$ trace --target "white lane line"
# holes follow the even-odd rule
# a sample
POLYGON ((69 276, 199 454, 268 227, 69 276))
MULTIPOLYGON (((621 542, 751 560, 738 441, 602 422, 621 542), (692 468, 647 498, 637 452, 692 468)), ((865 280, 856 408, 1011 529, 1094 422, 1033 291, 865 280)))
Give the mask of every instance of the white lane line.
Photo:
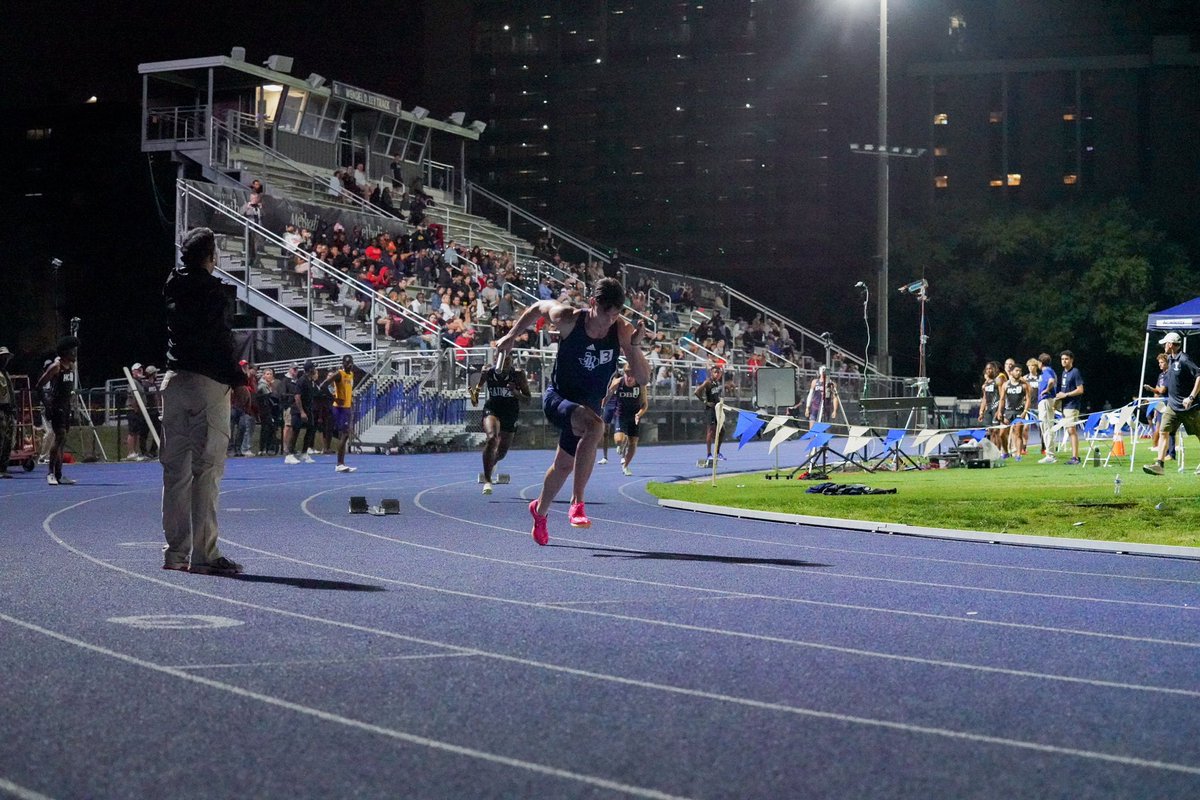
POLYGON ((174 668, 154 663, 98 645, 88 642, 0 613, 1 620, 64 643, 135 666, 229 693, 233 695, 347 727, 432 749, 606 789, 658 800, 676 800, 677 796, 655 790, 494 753, 417 735, 333 713, 174 668))
MULTIPOLYGON (((306 499, 302 504, 302 510, 312 518, 330 526, 411 547, 436 551, 489 562, 522 566, 603 580, 688 590, 705 593, 744 597, 805 605, 818 606, 983 625, 1143 643, 1196 648, 1200 648, 1200 642, 1173 640, 1041 625, 974 618, 967 619, 958 616, 815 600, 726 590, 600 574, 584 571, 545 566, 534 562, 502 559, 427 545, 345 526, 317 516, 308 510, 307 503, 324 492, 306 499)), ((526 535, 523 531, 460 517, 433 510, 420 501, 422 496, 433 489, 420 491, 413 499, 413 504, 430 514, 481 527, 526 535)), ((603 543, 563 537, 555 537, 556 541, 601 547, 612 547, 603 543)), ((790 572, 801 572, 795 568, 760 565, 746 565, 761 568, 779 569, 790 572)), ((1190 606, 1168 606, 1163 607, 1196 610, 1190 606)), ((1096 602, 1121 603, 1114 600, 1097 600, 1096 602)), ((804 575, 821 574, 815 571, 804 571, 804 575)), ((1070 598, 1085 601, 1090 598, 1070 598)), ((842 576, 856 579, 860 576, 842 576)), ((982 589, 978 591, 1005 591, 982 589)))
MULTIPOLYGON (((758 538, 717 534, 630 521, 599 517, 589 513, 591 520, 699 537, 770 545, 792 549, 866 556, 888 559, 917 561, 955 566, 966 566, 992 569, 1114 579, 1121 580, 1168 583, 1187 585, 1200 585, 1200 580, 1129 575, 1114 573, 1104 573, 997 564, 992 563, 886 553, 820 546, 758 538)), ((744 522, 762 522, 758 520, 740 519, 744 522)), ((965 542, 970 545, 978 542, 965 542)), ((863 533, 872 533, 865 529, 863 533)), ((765 523, 775 525, 780 523, 765 523)))
POLYGON ((48 796, 26 788, 0 777, 0 790, 12 795, 20 800, 54 800, 48 796))
MULTIPOLYGON (((1200 767, 1151 761, 1113 754, 1075 749, 954 730, 827 712, 641 680, 558 665, 411 636, 395 632, 244 601, 187 587, 111 565, 104 565, 92 556, 62 540, 53 530, 50 524, 53 518, 92 500, 85 500, 54 512, 43 520, 43 529, 56 543, 84 559, 134 578, 176 590, 245 608, 250 608, 283 616, 403 641, 417 643, 479 655, 498 661, 622 685, 711 700, 759 709, 876 727, 1042 751, 1147 766, 1163 763, 1163 768, 1200 774, 1200 767)), ((355 573, 331 567, 322 567, 329 570, 349 574, 355 573)))
POLYGON ((169 668, 183 670, 228 669, 308 665, 324 665, 370 663, 389 661, 419 660, 441 658, 473 657, 479 654, 464 652, 453 652, 449 653, 434 653, 342 659, 301 659, 278 661, 206 664, 190 664, 170 665, 169 668))
MULTIPOLYGON (((769 539, 721 534, 674 528, 660 525, 650 525, 623 520, 614 520, 590 515, 593 520, 610 522, 693 536, 776 546, 786 548, 866 556, 878 558, 925 562, 955 566, 967 566, 991 569, 1104 578, 1120 580, 1200 585, 1200 580, 1185 579, 1098 572, 1083 570, 1068 570, 931 557, 845 548, 838 548, 769 539)), ((663 509, 659 504, 639 501, 624 492, 624 487, 641 481, 633 481, 617 489, 624 496, 641 504, 663 509)), ((742 522, 763 522, 755 519, 741 519, 742 522)), ((862 533, 871 533, 865 526, 862 533)), ((780 523, 764 523, 770 525, 777 525, 780 523)), ((532 486, 540 487, 540 483, 532 486)))
POLYGON ((308 561, 231 542, 236 546, 260 553, 268 553, 301 565, 417 590, 483 601, 558 612, 584 615, 686 631, 830 652, 853 656, 975 672, 1107 688, 1200 698, 1200 690, 1156 686, 1054 674, 890 653, 836 645, 821 642, 691 624, 625 614, 621 614, 487 595, 404 581, 308 561))

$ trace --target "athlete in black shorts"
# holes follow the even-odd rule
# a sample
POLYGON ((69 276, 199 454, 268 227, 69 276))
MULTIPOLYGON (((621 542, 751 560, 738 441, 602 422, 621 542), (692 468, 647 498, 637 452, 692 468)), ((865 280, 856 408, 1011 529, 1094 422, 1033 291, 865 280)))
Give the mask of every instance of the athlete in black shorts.
POLYGON ((62 469, 66 437, 71 425, 73 413, 72 401, 75 390, 74 368, 79 340, 71 335, 59 340, 56 349, 57 358, 48 366, 36 384, 37 389, 44 386, 44 412, 53 432, 53 442, 49 455, 49 473, 46 478, 49 485, 72 485, 77 481, 63 476, 62 469))
POLYGON ((621 373, 610 385, 606 403, 609 398, 615 399, 616 403, 615 441, 622 456, 622 470, 624 475, 632 476, 630 465, 638 443, 640 421, 648 407, 648 396, 644 387, 637 382, 630 366, 626 364, 621 373))
POLYGON ((484 371, 479 381, 471 390, 471 405, 477 405, 481 390, 486 390, 486 399, 483 411, 483 425, 487 438, 482 452, 484 481, 482 494, 489 495, 493 492, 493 469, 506 455, 517 427, 520 403, 532 397, 525 374, 521 371, 512 369, 510 353, 506 352, 502 354, 499 368, 491 367, 484 371))

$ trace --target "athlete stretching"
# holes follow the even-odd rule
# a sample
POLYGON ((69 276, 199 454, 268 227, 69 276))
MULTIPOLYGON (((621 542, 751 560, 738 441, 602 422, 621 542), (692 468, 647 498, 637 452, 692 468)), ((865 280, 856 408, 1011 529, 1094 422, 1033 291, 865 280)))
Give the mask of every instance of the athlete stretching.
POLYGON ((493 469, 506 455, 517 426, 520 402, 532 397, 524 372, 511 369, 511 353, 505 352, 501 355, 499 368, 490 368, 484 371, 479 381, 471 391, 471 403, 476 406, 481 390, 486 389, 487 397, 483 411, 483 426, 487 438, 482 452, 484 483, 482 493, 487 496, 493 493, 493 469))
POLYGON ((553 374, 544 394, 543 404, 545 416, 561 433, 554 461, 546 473, 540 495, 528 506, 534 521, 532 536, 540 546, 548 543, 547 516, 551 503, 568 478, 574 473, 569 518, 572 527, 588 527, 592 524, 585 513, 584 492, 594 466, 595 452, 604 430, 599 406, 617 366, 618 348, 630 363, 635 380, 644 385, 650 377, 649 365, 639 347, 643 332, 641 325, 634 326, 619 317, 625 301, 624 289, 616 279, 605 278, 596 283, 586 309, 577 309, 557 301, 545 300, 527 306, 509 332, 495 343, 498 350, 509 352, 518 336, 544 318, 557 327, 560 338, 553 374))

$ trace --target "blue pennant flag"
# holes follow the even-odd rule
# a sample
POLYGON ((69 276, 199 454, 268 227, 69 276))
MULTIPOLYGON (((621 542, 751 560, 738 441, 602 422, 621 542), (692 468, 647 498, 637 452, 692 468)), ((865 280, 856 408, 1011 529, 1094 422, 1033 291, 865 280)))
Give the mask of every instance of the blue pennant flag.
POLYGON ((739 411, 734 436, 739 442, 738 448, 740 449, 752 439, 765 425, 765 421, 760 418, 757 415, 742 411, 739 411))
POLYGON ((897 443, 902 440, 906 432, 904 429, 889 429, 886 437, 884 441, 884 446, 889 447, 897 443))
POLYGON ((822 422, 813 424, 809 432, 813 434, 818 434, 823 433, 831 427, 831 423, 826 423, 822 422))
POLYGON ((1087 417, 1083 429, 1085 434, 1089 434, 1095 430, 1100 421, 1103 412, 1094 412, 1087 417))
MULTIPOLYGON (((807 452, 808 450, 822 447, 829 443, 832 439, 834 435, 827 433, 815 433, 808 439, 802 452, 807 452)), ((803 441, 807 437, 801 437, 803 441)))

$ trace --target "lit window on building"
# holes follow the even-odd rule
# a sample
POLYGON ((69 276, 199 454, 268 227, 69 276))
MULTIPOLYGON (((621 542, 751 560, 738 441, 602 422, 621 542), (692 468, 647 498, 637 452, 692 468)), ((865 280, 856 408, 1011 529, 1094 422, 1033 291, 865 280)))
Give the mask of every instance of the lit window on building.
POLYGON ((1076 113, 1072 110, 1068 110, 1063 112, 1062 119, 1065 121, 1071 122, 1076 121, 1077 117, 1076 113))
POLYGON ((33 128, 26 131, 26 139, 29 141, 40 141, 50 138, 52 134, 52 128, 33 128))
POLYGON ((948 155, 948 148, 943 145, 939 146, 935 146, 932 154, 936 157, 944 157, 948 155))
POLYGON ((989 114, 989 122, 993 124, 1001 123, 1003 120, 1003 112, 999 111, 991 111, 989 114))
POLYGON ((1000 178, 994 178, 989 181, 989 186, 994 188, 1003 187, 1005 184, 1004 180, 1000 178))
POLYGON ((1078 181, 1078 174, 1065 174, 1062 179, 1064 185, 1076 185, 1078 181))
POLYGON ((948 188, 949 180, 947 175, 939 175, 934 178, 935 188, 942 189, 948 188))
POLYGON ((933 121, 933 125, 948 125, 949 121, 948 114, 944 113, 934 114, 933 121))
POLYGON ((1006 177, 1008 187, 1009 186, 1019 186, 1021 182, 1021 173, 1009 173, 1006 177))

